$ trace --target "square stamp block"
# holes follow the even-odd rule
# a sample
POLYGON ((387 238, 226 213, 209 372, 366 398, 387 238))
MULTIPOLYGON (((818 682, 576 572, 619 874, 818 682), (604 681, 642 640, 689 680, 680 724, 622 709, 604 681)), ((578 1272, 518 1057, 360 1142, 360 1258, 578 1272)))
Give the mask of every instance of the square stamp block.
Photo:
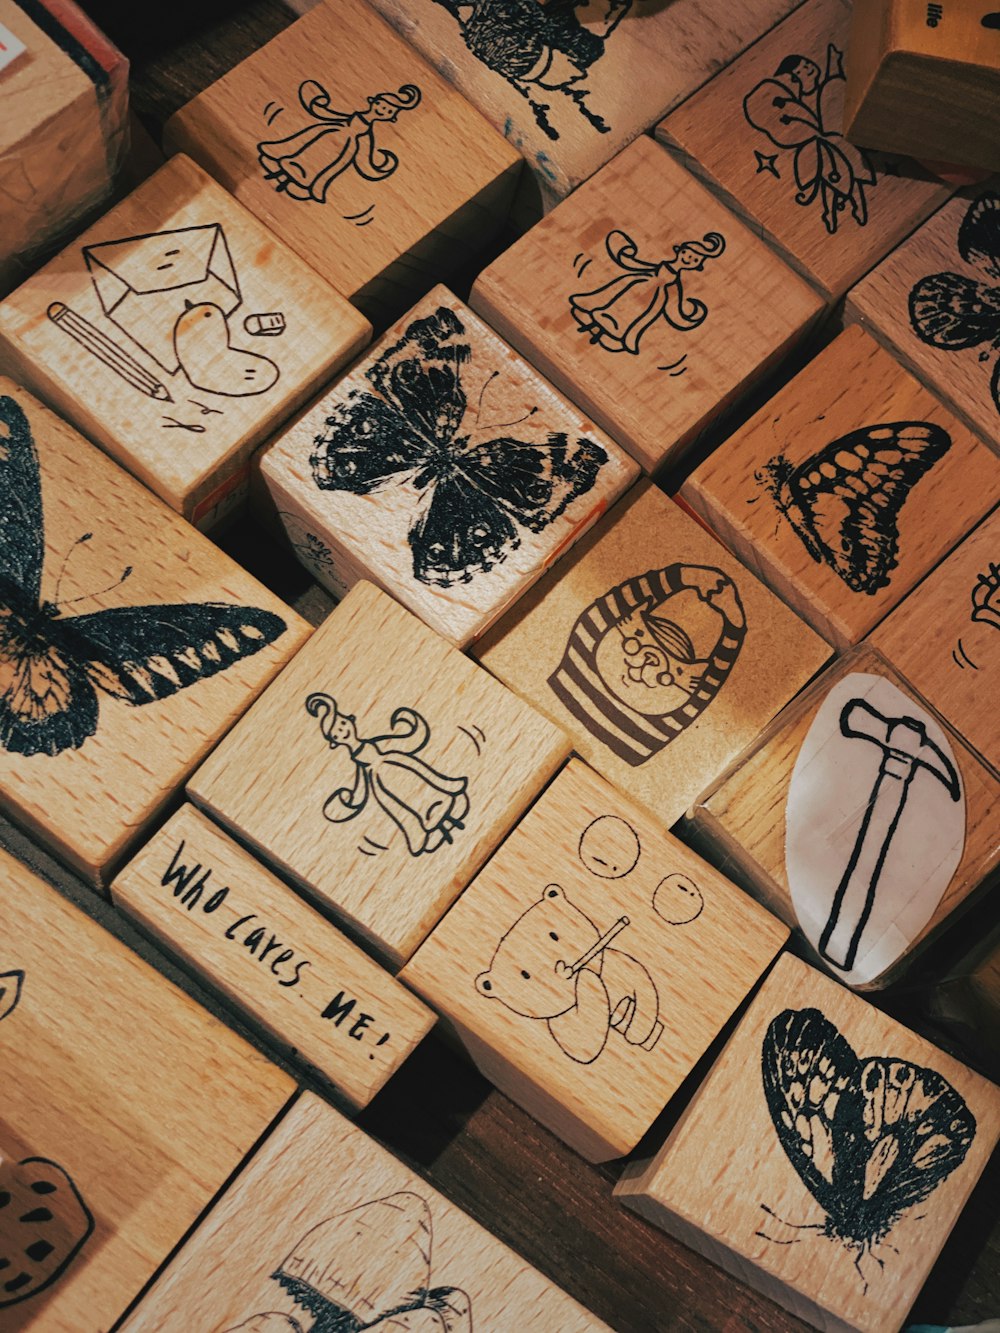
POLYGON ((870 642, 961 735, 994 772, 1000 772, 1000 721, 995 692, 1000 679, 1000 509, 995 509, 905 600, 870 636, 870 642))
POLYGON ((580 761, 573 759, 548 787, 401 972, 400 977, 440 1011, 490 1081, 591 1161, 622 1156, 633 1148, 780 951, 788 930, 580 761))
POLYGON ((251 451, 370 340, 370 326, 345 300, 188 158, 175 157, 0 304, 0 363, 187 519, 207 527, 246 498, 251 451))
POLYGON ((550 205, 570 192, 699 85, 708 70, 719 68, 790 10, 793 0, 748 0, 736 7, 721 0, 671 0, 670 6, 657 10, 633 0, 588 0, 570 5, 498 4, 491 0, 372 0, 376 8, 462 91, 526 158, 543 202, 550 205))
POLYGON ((386 323, 411 301, 415 289, 473 256, 502 225, 521 164, 518 154, 459 93, 368 7, 353 0, 325 0, 181 109, 166 123, 165 142, 195 158, 286 244, 370 316, 386 323))
POLYGON ((809 0, 758 40, 657 126, 655 135, 759 233, 830 302, 842 295, 950 195, 952 189, 912 162, 856 147, 842 136, 845 84, 844 63, 851 9, 848 0, 809 0))
POLYGON ((306 893, 360 935, 379 956, 401 965, 425 937, 568 755, 569 739, 372 584, 357 584, 273 685, 187 784, 189 797, 304 888, 306 893))
POLYGON ((351 1109, 363 1108, 406 1059, 434 1024, 435 1014, 191 805, 183 806, 114 880, 111 898, 163 948, 178 957, 295 1058, 319 1074, 351 1109))
POLYGON ((63 422, 8 380, 0 379, 0 807, 95 885, 104 882, 187 775, 310 633, 310 627, 248 574, 63 422))
POLYGON ((645 136, 632 144, 482 272, 473 287, 470 303, 491 325, 651 472, 677 459, 704 426, 739 397, 807 331, 822 311, 821 299, 663 148, 645 136))
POLYGON ((621 1202, 818 1328, 886 1333, 900 1329, 1000 1137, 1000 1089, 790 954, 779 959, 707 1078, 658 1153, 647 1161, 631 1162, 614 1192, 621 1202))
POLYGON ((991 446, 1000 450, 1000 359, 996 353, 1000 332, 1000 189, 995 178, 989 183, 957 193, 849 293, 844 318, 866 328, 991 446))
POLYGON ((473 1328, 489 1330, 542 1328, 567 1333, 608 1333, 605 1326, 357 1128, 313 1095, 303 1094, 122 1325, 122 1333, 185 1333, 194 1328, 230 1333, 291 1333, 302 1328, 371 1329, 383 1333, 472 1333, 473 1328))
POLYGON ((780 716, 759 746, 699 801, 691 816, 697 845, 736 880, 745 883, 778 917, 799 926, 817 961, 848 986, 876 990, 899 980, 916 957, 997 874, 996 826, 1000 810, 1000 783, 875 652, 865 646, 841 658, 780 716))
POLYGON ((680 493, 747 565, 835 647, 844 648, 861 640, 959 541, 1000 498, 1000 460, 871 338, 855 325, 842 333, 687 479, 680 493))
POLYGON ((294 548, 313 575, 337 597, 362 576, 379 584, 438 632, 461 648, 477 637, 616 500, 638 474, 637 465, 445 288, 438 287, 394 325, 359 364, 264 452, 260 470, 294 548))
POLYGON ((0 1314, 3 1329, 58 1333, 110 1327, 244 1158, 296 1089, 289 1078, 6 852, 0 850, 4 940, 0 956, 0 1024, 5 1064, 0 1159, 0 1314))
POLYGON ((571 735, 576 752, 601 774, 668 825, 680 817, 697 795, 745 749, 830 656, 828 647, 697 522, 649 483, 642 483, 474 648, 484 666, 571 735))

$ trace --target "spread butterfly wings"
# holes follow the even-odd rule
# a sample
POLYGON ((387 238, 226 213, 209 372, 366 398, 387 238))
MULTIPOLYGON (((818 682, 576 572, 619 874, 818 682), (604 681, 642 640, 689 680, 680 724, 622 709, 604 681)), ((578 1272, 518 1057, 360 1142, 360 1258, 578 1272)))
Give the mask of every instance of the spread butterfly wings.
POLYGON ((888 584, 890 573, 897 563, 899 537, 896 519, 911 489, 952 444, 948 432, 929 422, 909 421, 889 423, 863 428, 836 439, 795 469, 780 454, 764 465, 757 477, 771 494, 779 510, 792 525, 814 560, 830 567, 852 590, 873 595, 888 584))

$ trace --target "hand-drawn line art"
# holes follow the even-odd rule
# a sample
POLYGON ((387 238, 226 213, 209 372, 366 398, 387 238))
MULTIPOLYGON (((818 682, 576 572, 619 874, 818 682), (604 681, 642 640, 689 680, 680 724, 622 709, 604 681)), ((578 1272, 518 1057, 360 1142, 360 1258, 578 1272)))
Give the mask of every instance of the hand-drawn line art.
MULTIPOLYGON (((924 1200, 963 1162, 976 1133, 976 1121, 960 1094, 936 1071, 890 1056, 873 1056, 862 1061, 842 1034, 818 1009, 785 1010, 772 1020, 762 1042, 761 1061, 764 1095, 778 1141, 800 1179, 827 1217, 822 1223, 790 1224, 762 1203, 764 1213, 799 1233, 811 1231, 842 1244, 850 1253, 867 1292, 868 1283, 860 1262, 870 1255, 882 1270, 886 1264, 875 1252, 902 1216, 924 1200)), ((770 1236, 763 1228, 754 1234, 774 1243, 791 1245, 803 1239, 770 1236)))
POLYGON ((578 845, 578 855, 581 862, 589 872, 603 879, 622 879, 633 870, 640 859, 641 845, 638 835, 626 820, 618 816, 603 815, 590 822, 581 835, 578 845))
MULTIPOLYGON (((1000 286, 991 286, 962 274, 947 271, 927 275, 914 285, 909 295, 909 317, 914 332, 924 343, 945 351, 960 351, 988 344, 990 348, 979 353, 979 361, 985 364, 1000 347, 1000 286)), ((980 269, 993 279, 1000 280, 1000 191, 988 190, 971 203, 958 231, 957 245, 960 256, 969 265, 980 269)), ((994 364, 989 388, 995 408, 1000 413, 1000 361, 999 357, 994 364)))
POLYGON ((247 315, 243 321, 243 326, 246 333, 252 336, 271 337, 280 336, 285 332, 287 325, 283 312, 268 312, 247 315))
POLYGON ((582 611, 571 630, 561 662, 547 682, 566 710, 598 740, 631 766, 642 764, 676 738, 702 714, 723 687, 737 659, 746 634, 745 615, 736 585, 718 568, 674 564, 624 581, 582 611))
POLYGON ((24 972, 20 969, 12 969, 0 974, 0 1021, 8 1017, 16 1008, 20 1000, 23 988, 24 978, 24 972))
MULTIPOLYGON (((59 602, 59 587, 73 551, 93 538, 89 531, 77 539, 64 560, 53 600, 41 600, 45 541, 39 463, 28 417, 13 398, 0 395, 0 747, 22 756, 54 755, 79 747, 98 730, 98 688, 112 698, 136 707, 157 702, 222 671, 272 644, 288 627, 278 615, 261 609, 221 603, 197 603, 115 607, 82 615, 64 616, 64 609, 89 597, 59 602)), ((131 575, 129 566, 117 581, 92 597, 114 590, 131 575)))
POLYGON ((952 801, 959 802, 962 793, 959 776, 950 759, 928 735, 923 722, 910 716, 886 717, 863 698, 851 698, 840 711, 840 728, 842 736, 864 740, 881 748, 882 760, 850 857, 839 882, 818 947, 820 954, 835 966, 849 972, 853 968, 864 931, 871 914, 889 847, 899 828, 913 778, 921 768, 939 781, 952 801))
MULTIPOLYGON (((228 397, 250 396, 266 392, 281 378, 278 366, 268 358, 236 347, 232 341, 229 319, 242 305, 243 296, 223 226, 215 223, 122 238, 83 247, 82 252, 103 314, 169 376, 182 372, 194 388, 228 397)), ((49 317, 112 370, 148 396, 166 401, 174 401, 167 387, 102 332, 59 302, 49 306, 49 317)), ((250 315, 247 319, 274 317, 250 315)))
MULTIPOLYGON (((983 623, 1000 630, 1000 565, 991 561, 985 571, 979 573, 971 591, 971 609, 970 620, 975 623, 983 623)), ((957 649, 952 650, 952 658, 960 668, 965 669, 966 664, 976 670, 980 667, 969 655, 960 636, 957 641, 957 649)))
POLYGON ((94 1219, 76 1185, 62 1166, 43 1157, 28 1157, 4 1170, 3 1187, 0 1191, 0 1231, 3 1237, 3 1251, 0 1256, 0 1309, 23 1303, 55 1284, 80 1251, 94 1230, 94 1219))
POLYGON ((585 82, 592 66, 604 55, 606 41, 632 6, 632 0, 558 0, 541 6, 536 0, 435 0, 458 21, 461 37, 471 54, 489 69, 503 77, 528 102, 538 126, 551 141, 561 137, 546 114, 552 110, 552 92, 572 100, 582 116, 600 133, 609 133, 611 126, 588 106, 585 82))
MULTIPOLYGON (((226 1331, 226 1333, 305 1333, 302 1324, 294 1317, 278 1312, 265 1312, 253 1316, 226 1331)), ((336 1327, 346 1327, 347 1325, 340 1324, 336 1327)), ((314 1328, 321 1327, 318 1323, 314 1328)))
MULTIPOLYGON (((484 396, 499 372, 492 371, 482 383, 475 410, 469 412, 460 368, 471 364, 473 355, 460 318, 445 306, 433 314, 413 321, 396 344, 386 349, 364 374, 376 393, 352 391, 327 419, 310 460, 317 487, 364 496, 390 487, 397 499, 401 482, 413 498, 414 516, 407 538, 412 552, 414 578, 428 585, 450 587, 491 571, 520 545, 522 531, 539 533, 554 521, 579 497, 589 492, 608 456, 603 448, 585 436, 571 443, 566 434, 549 432, 539 444, 496 432, 520 422, 481 423, 484 396)), ((533 417, 539 409, 532 407, 518 421, 533 417)))
POLYGON ((643 334, 660 319, 679 332, 691 331, 703 323, 709 313, 706 305, 698 299, 687 297, 683 289, 684 274, 688 272, 701 272, 706 260, 719 257, 726 249, 725 238, 719 233, 707 232, 701 241, 687 240, 674 246, 672 259, 649 260, 639 257, 636 243, 626 232, 615 230, 608 233, 605 243, 606 253, 623 274, 592 290, 572 294, 568 297, 571 311, 580 331, 586 333, 593 343, 608 351, 638 355, 643 334))
POLYGON ((463 725, 458 725, 458 731, 467 736, 475 749, 478 757, 482 754, 483 747, 486 741, 486 734, 479 726, 474 724, 472 728, 468 728, 463 725))
POLYGON ((500 939, 488 969, 475 978, 476 991, 528 1019, 545 1021, 553 1040, 572 1061, 590 1065, 600 1056, 613 1030, 631 1045, 648 1052, 655 1048, 663 1032, 657 988, 645 966, 630 954, 609 946, 630 923, 628 916, 622 916, 602 935, 595 923, 569 900, 560 886, 550 883, 539 900, 521 914, 500 939))
POLYGON ((305 705, 310 715, 320 719, 320 728, 331 749, 345 748, 355 766, 353 788, 339 788, 330 795, 323 807, 324 818, 333 823, 345 823, 363 812, 371 798, 403 834, 410 856, 433 852, 445 844, 450 844, 469 812, 468 777, 448 777, 417 756, 431 738, 430 726, 420 713, 407 707, 396 708, 391 715, 389 733, 368 738, 359 738, 354 715, 340 712, 333 696, 316 691, 307 697, 305 705))
POLYGON ((832 441, 796 467, 784 456, 778 453, 755 472, 755 479, 770 495, 780 514, 788 521, 815 562, 825 564, 853 591, 874 595, 890 583, 890 572, 896 568, 899 539, 897 517, 912 488, 951 447, 951 437, 944 429, 927 421, 900 421, 860 428, 832 441))
POLYGON ((654 912, 668 924, 678 926, 689 924, 699 917, 704 908, 704 897, 698 885, 688 876, 675 871, 663 878, 654 891, 652 902, 654 912))
POLYGON ((743 112, 748 125, 766 135, 779 154, 767 155, 755 150, 756 174, 767 172, 780 179, 776 160, 783 150, 794 150, 792 161, 796 204, 807 207, 819 202, 826 232, 836 234, 843 213, 848 207, 857 225, 864 227, 868 221, 868 205, 864 188, 877 185, 877 171, 869 155, 846 140, 839 130, 843 120, 844 73, 842 52, 832 43, 827 46, 825 74, 814 60, 801 54, 791 54, 781 61, 773 76, 759 82, 743 99, 743 112))
POLYGON ((376 182, 386 179, 395 172, 399 164, 398 155, 375 145, 375 126, 381 123, 394 123, 401 111, 416 108, 422 101, 422 92, 416 85, 404 85, 396 93, 380 92, 368 98, 366 109, 355 111, 337 111, 331 104, 330 93, 317 81, 305 80, 299 85, 299 104, 313 119, 307 126, 281 139, 257 143, 257 153, 266 180, 274 181, 276 190, 298 200, 325 203, 330 185, 339 175, 352 169, 365 181, 376 182))
POLYGON ((201 423, 187 423, 170 416, 164 416, 161 420, 161 429, 180 429, 187 432, 197 434, 204 434, 207 428, 201 423))

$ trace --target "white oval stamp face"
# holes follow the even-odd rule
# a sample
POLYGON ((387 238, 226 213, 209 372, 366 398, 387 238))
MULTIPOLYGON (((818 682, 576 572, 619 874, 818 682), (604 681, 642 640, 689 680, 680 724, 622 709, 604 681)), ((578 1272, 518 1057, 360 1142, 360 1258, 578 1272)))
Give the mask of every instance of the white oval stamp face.
POLYGON ((907 951, 933 915, 961 860, 965 838, 965 799, 955 757, 946 734, 928 712, 884 677, 854 672, 833 686, 816 715, 796 758, 786 804, 786 868, 794 909, 804 934, 831 970, 848 985, 871 982, 907 951))

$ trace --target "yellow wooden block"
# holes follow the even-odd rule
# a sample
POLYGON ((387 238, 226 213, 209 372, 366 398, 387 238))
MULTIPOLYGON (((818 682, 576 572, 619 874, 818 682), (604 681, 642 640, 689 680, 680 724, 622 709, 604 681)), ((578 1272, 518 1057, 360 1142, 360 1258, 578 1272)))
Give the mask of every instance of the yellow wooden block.
POLYGON ((977 527, 871 635, 871 642, 996 772, 1000 772, 1000 714, 996 706, 996 684, 1000 679, 1000 508, 977 527))
POLYGON ((292 1333, 316 1316, 315 1326, 458 1333, 486 1330, 542 1328, 563 1333, 597 1333, 604 1325, 350 1123, 311 1094, 303 1094, 122 1326, 122 1333, 188 1333, 195 1328, 228 1333, 292 1333))
POLYGON ((634 462, 516 354, 451 293, 439 286, 395 324, 358 365, 263 453, 261 472, 296 552, 317 579, 338 597, 359 578, 371 578, 453 643, 464 647, 509 607, 617 499, 639 472, 634 462))
POLYGON ((549 205, 570 192, 703 81, 708 71, 719 68, 790 10, 792 0, 746 0, 737 7, 722 0, 671 0, 669 6, 653 7, 630 0, 589 0, 571 5, 497 4, 481 0, 374 0, 375 7, 462 91, 526 158, 542 199, 549 205))
POLYGON ((746 883, 774 913, 801 929, 818 962, 847 984, 865 989, 881 988, 899 979, 918 954, 980 890, 996 879, 1000 784, 953 733, 949 732, 878 655, 866 646, 840 659, 782 716, 761 744, 699 802, 692 818, 700 847, 738 881, 746 883))
POLYGON ((0 1156, 0 1198, 26 1206, 0 1209, 0 1324, 6 1330, 71 1333, 111 1326, 229 1177, 295 1090, 290 1079, 4 851, 0 851, 4 931, 0 1015, 5 1067, 0 1156))
POLYGON ((379 955, 401 964, 425 937, 569 753, 569 740, 371 583, 360 582, 353 589, 263 697, 189 781, 188 795, 361 935, 379 955))
POLYGON ((656 137, 712 188, 830 301, 843 294, 950 195, 952 189, 912 161, 895 159, 858 149, 842 137, 845 72, 850 0, 808 0, 712 79, 656 127, 656 137))
POLYGON ((691 475, 680 493, 739 557, 835 647, 843 648, 861 640, 961 539, 1000 498, 1000 460, 865 333, 855 326, 845 331, 691 475))
POLYGON ((394 318, 428 281, 470 259, 502 225, 521 164, 517 153, 445 80, 367 6, 352 0, 325 0, 177 112, 166 125, 165 142, 197 159, 300 256, 371 317, 394 318))
POLYGON ((370 326, 352 307, 189 159, 179 155, 170 161, 0 305, 0 362, 186 518, 207 527, 246 498, 250 452, 370 339, 370 326))
POLYGON ((400 977, 441 1011, 486 1077, 589 1160, 602 1161, 631 1151, 788 939, 788 930, 577 759, 555 779, 404 968, 400 977))
POLYGON ((900 1328, 1000 1136, 1000 1090, 939 1049, 788 954, 779 960, 710 1073, 659 1152, 649 1160, 631 1163, 614 1192, 622 1202, 819 1329, 889 1333, 900 1328))
POLYGON ((696 522, 652 485, 642 483, 487 635, 475 651, 482 664, 573 736, 574 748, 590 765, 668 825, 680 817, 698 794, 750 744, 784 704, 809 680, 830 654, 825 644, 696 522))
POLYGON ((175 789, 310 633, 308 625, 225 555, 10 380, 0 381, 0 806, 92 882, 100 883, 115 869, 175 789))
POLYGON ((1000 193, 995 183, 962 191, 951 199, 847 295, 845 320, 862 324, 994 449, 1000 448, 1000 365, 995 344, 1000 322, 1000 297, 996 286, 1000 193))
POLYGON ((661 147, 646 137, 636 141, 482 272, 473 287, 470 303, 503 336, 625 448, 649 472, 677 459, 700 430, 745 391, 808 330, 823 306, 818 296, 661 147))
POLYGON ((198 811, 185 804, 115 879, 111 893, 116 904, 135 918, 160 946, 175 954, 283 1046, 327 1080, 352 1109, 365 1106, 434 1025, 435 1017, 424 1005, 198 811))

